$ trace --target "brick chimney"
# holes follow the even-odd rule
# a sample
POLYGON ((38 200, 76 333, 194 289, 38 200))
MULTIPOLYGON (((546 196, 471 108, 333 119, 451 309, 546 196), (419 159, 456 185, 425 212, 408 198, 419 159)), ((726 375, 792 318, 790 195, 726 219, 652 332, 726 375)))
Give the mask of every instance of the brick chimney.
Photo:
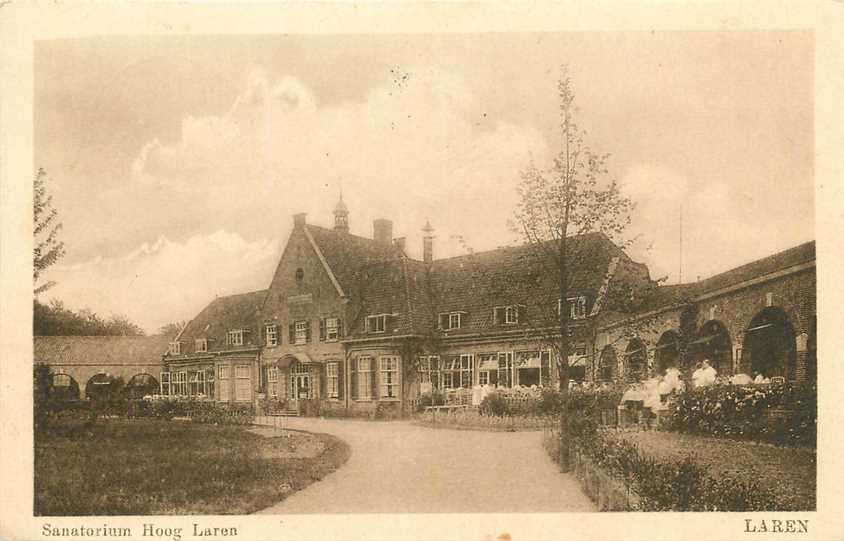
POLYGON ((434 230, 429 221, 426 221, 426 223, 422 230, 424 234, 423 237, 423 261, 427 264, 431 264, 433 260, 433 232, 434 230))
POLYGON ((297 213, 299 214, 294 214, 293 218, 294 222, 294 227, 301 227, 305 225, 306 223, 306 213, 297 213))
POLYGON ((390 245, 392 240, 392 221, 385 219, 375 219, 373 222, 373 229, 374 233, 373 237, 375 241, 381 244, 390 245))

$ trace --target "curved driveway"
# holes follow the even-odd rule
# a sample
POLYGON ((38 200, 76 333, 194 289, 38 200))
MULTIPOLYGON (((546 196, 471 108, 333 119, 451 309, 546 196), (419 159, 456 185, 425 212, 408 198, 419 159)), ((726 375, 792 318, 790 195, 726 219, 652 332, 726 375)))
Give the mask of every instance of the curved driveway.
MULTIPOLYGON (((347 463, 319 482, 258 513, 273 514, 306 513, 365 513, 572 512, 595 511, 595 505, 583 494, 573 474, 561 474, 541 446, 542 432, 492 432, 426 428, 403 421, 388 422, 303 418, 286 418, 285 427, 335 435, 348 443, 352 453, 347 463)), ((273 420, 265 418, 257 421, 269 424, 273 420)))

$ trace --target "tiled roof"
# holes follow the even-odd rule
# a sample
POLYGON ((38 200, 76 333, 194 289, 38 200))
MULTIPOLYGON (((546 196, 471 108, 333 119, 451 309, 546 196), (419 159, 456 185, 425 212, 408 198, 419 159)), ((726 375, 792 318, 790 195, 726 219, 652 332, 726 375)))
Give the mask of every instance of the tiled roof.
MULTIPOLYGON (((546 252, 533 246, 504 248, 433 261, 429 277, 424 263, 408 259, 367 266, 361 293, 364 314, 393 313, 400 314, 394 323, 397 334, 427 332, 437 325, 437 315, 442 312, 464 311, 461 330, 450 331, 450 335, 476 331, 493 326, 493 307, 502 305, 523 304, 526 310, 520 318, 523 323, 547 318, 555 313, 558 287, 556 270, 550 257, 557 244, 548 243, 542 248, 552 251, 546 252), (537 304, 549 305, 538 309, 537 304)), ((569 291, 572 296, 586 296, 591 307, 602 284, 611 260, 615 257, 628 257, 604 235, 596 233, 569 238, 569 291)), ((363 329, 362 319, 354 327, 354 332, 361 333, 363 329)))
POLYGON ((207 306, 192 320, 188 323, 180 337, 182 355, 194 352, 194 340, 198 338, 210 338, 208 345, 209 351, 228 349, 225 344, 228 331, 241 329, 251 331, 243 334, 244 346, 248 346, 260 342, 260 330, 259 326, 260 312, 267 290, 262 290, 247 293, 218 297, 207 306))
POLYGON ((134 337, 124 336, 34 336, 33 360, 37 363, 41 362, 49 364, 88 364, 93 363, 105 365, 126 365, 157 364, 161 363, 161 356, 168 350, 169 337, 155 335, 134 337))
POLYGON ((691 300, 695 297, 740 284, 747 281, 786 269, 790 267, 815 260, 815 242, 811 241, 735 268, 694 283, 676 284, 659 286, 651 290, 638 308, 637 313, 643 313, 667 307, 691 300))
POLYGON ((785 269, 792 266, 807 262, 814 261, 816 256, 814 240, 749 263, 700 281, 695 284, 696 293, 700 295, 735 285, 748 280, 785 269))
POLYGON ((379 243, 374 240, 343 232, 309 224, 305 226, 322 253, 328 265, 346 295, 352 295, 359 286, 361 276, 360 271, 364 267, 375 263, 397 259, 400 254, 399 250, 393 245, 379 243))

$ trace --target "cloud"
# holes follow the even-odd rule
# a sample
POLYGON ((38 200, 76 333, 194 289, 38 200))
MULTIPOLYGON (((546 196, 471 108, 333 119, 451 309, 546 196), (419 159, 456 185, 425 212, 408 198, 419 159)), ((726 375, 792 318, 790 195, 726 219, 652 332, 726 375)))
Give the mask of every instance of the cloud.
POLYGON ((327 222, 341 185, 352 212, 352 228, 368 235, 368 225, 374 217, 389 217, 418 229, 428 217, 442 231, 456 232, 480 239, 507 231, 503 218, 490 236, 489 223, 477 218, 491 213, 502 215, 512 211, 512 193, 500 186, 513 186, 531 154, 545 160, 548 153, 543 135, 533 126, 504 122, 492 122, 478 117, 476 99, 461 77, 433 68, 408 70, 408 78, 397 81, 387 73, 382 84, 370 90, 363 100, 323 106, 303 82, 287 75, 272 80, 264 69, 253 70, 231 107, 219 115, 183 118, 179 139, 166 145, 154 138, 140 148, 132 166, 132 185, 126 188, 138 201, 165 200, 164 206, 180 210, 175 213, 159 212, 155 218, 164 232, 189 225, 204 231, 222 226, 252 237, 270 228, 277 232, 279 218, 286 224, 293 213, 306 211, 319 222, 327 222), (465 208, 466 214, 444 211, 443 201, 449 201, 449 208, 465 208))
POLYGON ((152 243, 145 243, 125 254, 113 257, 97 257, 85 262, 69 265, 56 265, 50 272, 58 281, 57 286, 50 290, 50 297, 62 299, 66 306, 76 309, 87 307, 104 317, 112 313, 124 314, 151 333, 165 323, 192 318, 216 296, 250 291, 267 287, 279 255, 278 240, 246 241, 237 234, 221 230, 207 235, 194 235, 182 242, 173 242, 163 236, 152 243))

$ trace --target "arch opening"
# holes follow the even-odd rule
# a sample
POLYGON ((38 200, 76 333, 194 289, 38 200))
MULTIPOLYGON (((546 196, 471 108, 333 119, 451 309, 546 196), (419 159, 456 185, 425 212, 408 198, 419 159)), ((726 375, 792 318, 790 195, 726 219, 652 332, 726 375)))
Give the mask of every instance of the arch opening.
POLYGON ((697 338, 689 344, 689 350, 690 356, 694 363, 707 360, 716 371, 718 375, 729 375, 733 374, 732 359, 732 341, 725 325, 717 320, 708 320, 698 331, 697 338))
POLYGON ((53 374, 52 378, 50 394, 51 398, 62 401, 67 400, 80 400, 80 390, 77 382, 71 375, 60 372, 53 374))
POLYGON ((639 338, 634 338, 629 341, 625 351, 624 370, 624 379, 628 382, 637 382, 645 379, 647 371, 647 350, 644 341, 639 338))
POLYGON ((115 398, 122 389, 123 385, 122 380, 105 373, 98 373, 91 377, 86 384, 85 391, 86 398, 93 400, 106 400, 115 398))
POLYGON ((615 375, 617 364, 617 356, 615 350, 612 346, 608 345, 603 348, 600 355, 597 377, 598 381, 612 381, 615 375))
POLYGON ((160 390, 160 385, 157 379, 151 375, 146 373, 141 373, 133 376, 126 385, 126 394, 128 398, 137 399, 142 398, 145 396, 159 394, 160 390))
POLYGON ((754 316, 745 332, 743 368, 748 370, 751 377, 760 374, 764 377, 782 377, 788 380, 794 380, 796 376, 796 354, 795 331, 787 315, 780 307, 767 307, 754 316))
POLYGON ((658 340, 654 355, 655 367, 658 375, 664 375, 665 371, 670 368, 679 368, 680 349, 679 346, 679 335, 676 331, 670 330, 663 333, 658 340))

